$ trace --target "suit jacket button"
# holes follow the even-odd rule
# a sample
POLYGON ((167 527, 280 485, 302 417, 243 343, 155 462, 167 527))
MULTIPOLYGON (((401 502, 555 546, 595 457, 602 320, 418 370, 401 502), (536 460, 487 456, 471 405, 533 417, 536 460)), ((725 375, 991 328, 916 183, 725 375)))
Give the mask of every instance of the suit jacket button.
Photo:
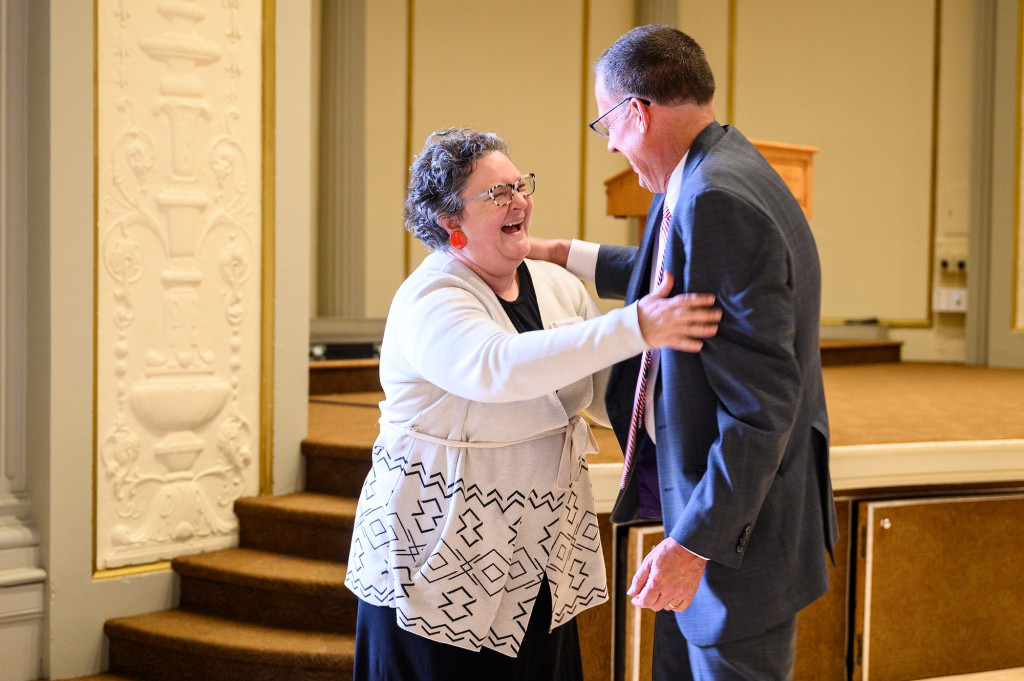
POLYGON ((752 526, 748 524, 742 532, 736 547, 736 553, 743 554, 745 550, 745 547, 752 533, 752 526))

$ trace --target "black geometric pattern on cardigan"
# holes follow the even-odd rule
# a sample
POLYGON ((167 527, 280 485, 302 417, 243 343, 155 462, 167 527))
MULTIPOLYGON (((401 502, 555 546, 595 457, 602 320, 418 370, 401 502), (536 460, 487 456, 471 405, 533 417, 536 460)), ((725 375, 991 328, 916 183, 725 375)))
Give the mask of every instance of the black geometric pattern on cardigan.
MULTIPOLYGON (((506 494, 474 484, 467 486, 461 478, 448 482, 442 472, 428 473, 420 462, 410 463, 405 456, 393 456, 381 446, 374 447, 374 464, 365 483, 350 554, 347 584, 360 598, 379 605, 405 598, 415 575, 429 584, 451 582, 429 616, 410 616, 400 608, 395 609, 399 623, 405 630, 461 646, 485 647, 516 655, 544 574, 552 575, 553 626, 565 623, 576 613, 608 598, 604 579, 590 581, 583 554, 602 556, 596 514, 582 508, 577 494, 570 489, 541 494, 516 490, 506 494), (467 627, 478 603, 475 591, 506 600, 502 607, 513 607, 512 629, 499 632, 492 627, 484 637, 467 627), (376 498, 392 491, 375 489, 378 475, 394 476, 396 472, 404 478, 400 485, 416 484, 420 489, 415 511, 406 517, 384 511, 388 498, 376 498), (509 546, 517 546, 510 558, 493 548, 482 552, 475 547, 484 540, 482 514, 490 506, 516 518, 507 528, 509 546), (515 543, 524 509, 545 510, 552 517, 538 546, 519 546, 515 543), (368 554, 388 553, 399 564, 391 566, 398 583, 388 579, 365 581, 361 577, 368 554), (448 509, 456 499, 462 508, 444 539, 432 547, 429 558, 422 554, 431 546, 448 509), (392 584, 391 588, 379 588, 378 583, 392 584)), ((582 456, 572 479, 579 479, 588 468, 582 456)))

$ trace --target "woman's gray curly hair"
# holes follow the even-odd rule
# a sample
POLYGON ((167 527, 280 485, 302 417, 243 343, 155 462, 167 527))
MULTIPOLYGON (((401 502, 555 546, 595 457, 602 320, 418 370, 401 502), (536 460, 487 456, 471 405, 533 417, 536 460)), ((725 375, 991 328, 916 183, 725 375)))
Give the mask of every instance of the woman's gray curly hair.
POLYGON ((464 190, 469 177, 475 169, 479 159, 495 151, 509 155, 508 146, 497 134, 467 129, 451 128, 432 133, 428 138, 422 151, 414 160, 410 170, 410 178, 403 213, 406 229, 419 239, 429 250, 447 250, 449 246, 448 233, 438 223, 439 216, 450 214, 457 217, 461 215, 464 205, 458 194, 464 190))

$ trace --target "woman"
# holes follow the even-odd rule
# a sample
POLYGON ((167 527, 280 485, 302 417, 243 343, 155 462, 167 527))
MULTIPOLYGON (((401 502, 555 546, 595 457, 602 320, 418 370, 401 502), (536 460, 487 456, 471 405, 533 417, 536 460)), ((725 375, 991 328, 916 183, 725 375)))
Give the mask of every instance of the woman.
POLYGON ((583 678, 574 615, 607 599, 606 580, 585 456, 597 448, 581 410, 604 422, 603 394, 609 366, 657 345, 693 351, 715 331, 718 312, 709 308, 711 296, 665 298, 669 286, 633 305, 601 316, 580 282, 556 265, 527 260, 535 178, 518 172, 502 139, 489 133, 449 129, 433 134, 413 164, 404 214, 407 228, 433 251, 399 289, 391 305, 381 349, 380 376, 385 395, 372 466, 360 497, 345 583, 359 598, 355 679, 485 679, 574 680, 583 678))

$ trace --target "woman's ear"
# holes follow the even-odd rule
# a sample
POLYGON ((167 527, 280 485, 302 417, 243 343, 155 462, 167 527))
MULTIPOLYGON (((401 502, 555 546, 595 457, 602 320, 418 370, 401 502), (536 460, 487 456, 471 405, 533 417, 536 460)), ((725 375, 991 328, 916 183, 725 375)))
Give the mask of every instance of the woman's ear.
POLYGON ((460 228, 459 222, 453 214, 449 213, 439 213, 436 219, 437 224, 444 229, 450 234, 454 231, 460 228))

